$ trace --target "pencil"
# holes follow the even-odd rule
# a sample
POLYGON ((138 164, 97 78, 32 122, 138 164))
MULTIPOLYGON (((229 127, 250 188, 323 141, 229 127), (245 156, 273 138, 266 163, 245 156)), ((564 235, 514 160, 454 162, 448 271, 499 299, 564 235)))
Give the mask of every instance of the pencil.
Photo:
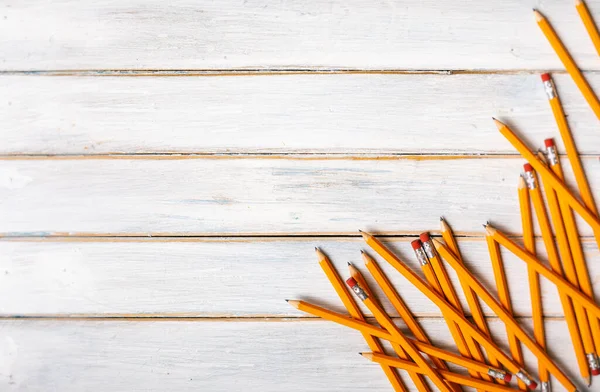
MULTIPOLYGON (((438 258, 428 233, 422 233, 419 240, 414 241, 410 244, 418 244, 422 245, 421 252, 424 252, 427 262, 424 267, 429 265, 433 270, 433 276, 431 279, 435 279, 439 284, 439 291, 430 281, 430 285, 442 296, 457 310, 464 315, 464 311, 460 303, 457 295, 449 279, 447 272, 438 258)), ((485 360, 479 346, 468 336, 463 335, 459 327, 450 317, 443 315, 446 320, 448 327, 460 353, 465 357, 469 358, 473 358, 484 363, 485 360)), ((479 374, 470 372, 471 377, 480 378, 479 374)), ((491 380, 488 376, 486 379, 491 380)))
MULTIPOLYGON (((513 318, 513 313, 508 284, 500 251, 497 243, 490 237, 486 235, 486 240, 491 261, 499 299, 501 304, 509 315, 513 318)), ((507 324, 506 329, 507 338, 509 345, 509 349, 514 360, 520 365, 524 365, 522 349, 518 340, 507 324)), ((526 390, 526 385, 520 380, 518 380, 519 389, 526 390)))
POLYGON ((424 358, 411 341, 409 341, 388 316, 366 293, 358 284, 354 278, 349 278, 346 283, 362 301, 373 314, 380 325, 392 335, 406 353, 430 379, 437 387, 441 392, 449 392, 452 390, 435 368, 432 367, 424 358))
MULTIPOLYGON (((535 209, 543 239, 548 255, 548 259, 554 272, 561 276, 566 276, 568 281, 576 287, 579 288, 574 267, 561 216, 556 193, 544 183, 547 190, 546 197, 556 232, 556 237, 559 244, 563 262, 561 266, 550 223, 544 204, 541 191, 537 177, 530 164, 524 164, 525 171, 524 175, 529 185, 529 192, 535 209)), ((589 365, 586 360, 588 352, 593 351, 593 342, 591 338, 591 333, 584 308, 579 303, 573 303, 565 296, 559 293, 565 315, 565 319, 573 342, 574 348, 580 369, 581 376, 589 382, 589 365), (579 347, 581 341, 583 349, 579 347)))
POLYGON ((597 52, 600 56, 600 35, 598 31, 591 15, 586 5, 583 0, 575 0, 576 8, 588 33, 597 52))
MULTIPOLYGON (((478 299, 473 291, 465 281, 459 275, 459 281, 462 288, 473 319, 479 330, 489 337, 491 336, 487 322, 478 299)), ((449 225, 443 217, 440 217, 440 221, 442 238, 449 248, 461 263, 464 265, 459 248, 452 231, 449 225)), ((498 359, 491 353, 487 353, 489 361, 493 366, 500 366, 498 359)))
POLYGON ((582 73, 578 68, 575 62, 546 18, 538 11, 534 9, 534 13, 537 23, 563 64, 565 68, 598 118, 600 119, 600 102, 582 73))
MULTIPOLYGON (((329 259, 317 248, 315 248, 316 253, 319 260, 319 264, 341 300, 351 316, 358 320, 365 321, 364 316, 356 303, 346 288, 329 259)), ((382 369, 389 381, 395 391, 407 391, 407 389, 398 373, 391 367, 387 365, 381 364, 382 369)), ((375 352, 384 352, 380 343, 372 336, 363 332, 363 336, 370 349, 375 352)))
MULTIPOLYGON (((365 265, 394 308, 398 313, 417 340, 431 345, 431 341, 408 307, 373 258, 361 250, 361 254, 365 265)), ((361 285, 366 283, 358 270, 350 264, 350 268, 351 276, 357 280, 361 285)), ((433 363, 439 368, 448 370, 446 364, 436 358, 432 358, 433 363)), ((368 286, 362 288, 364 288, 369 296, 369 289, 368 286)))
MULTIPOLYGON (((591 298, 595 298, 589 276, 575 220, 570 208, 564 201, 558 200, 554 192, 551 188, 546 192, 556 230, 556 235, 560 245, 565 249, 561 249, 561 254, 567 253, 569 257, 563 258, 566 278, 573 286, 578 287, 591 298)), ((591 374, 595 376, 600 374, 600 365, 596 353, 600 345, 600 327, 599 320, 588 315, 585 309, 576 305, 575 309, 578 322, 581 332, 588 364, 591 374)), ((546 139, 545 144, 549 163, 552 170, 560 179, 564 181, 564 176, 555 144, 553 139, 546 139)))
POLYGON ((577 213, 591 226, 593 230, 600 230, 600 219, 583 204, 566 186, 553 172, 540 161, 534 153, 530 151, 523 141, 509 128, 505 124, 495 119, 493 120, 501 133, 520 153, 533 167, 542 177, 547 178, 548 183, 556 192, 560 199, 564 199, 570 206, 577 213))
MULTIPOLYGON (((575 386, 564 373, 552 360, 543 348, 538 345, 522 328, 504 309, 476 278, 461 264, 457 261, 455 257, 443 244, 438 241, 434 240, 436 248, 442 256, 459 274, 463 274, 468 279, 471 286, 478 295, 498 316, 512 331, 522 343, 526 345, 529 349, 539 360, 544 362, 548 369, 567 390, 572 392, 576 390, 575 386)), ((522 380, 530 389, 533 389, 529 378, 517 373, 516 376, 522 380)))
MULTIPOLYGON (((563 109, 553 81, 549 74, 542 74, 542 79, 549 102, 566 151, 567 156, 570 162, 583 203, 593 214, 598 215, 598 211, 588 182, 571 132, 563 109)), ((600 248, 600 230, 595 229, 594 233, 598 247, 600 248)))
POLYGON ((487 224, 486 230, 494 239, 513 253, 526 263, 533 266, 538 273, 546 278, 572 299, 573 302, 577 302, 584 306, 595 318, 600 318, 600 307, 590 298, 573 286, 561 276, 546 266, 538 259, 510 239, 503 233, 487 224))
MULTIPOLYGON (((397 339, 384 329, 330 310, 318 306, 305 301, 295 300, 285 300, 291 305, 297 309, 320 318, 342 325, 369 335, 393 342, 397 342, 397 339)), ((431 357, 439 358, 463 367, 483 371, 487 365, 451 352, 417 340, 406 337, 410 342, 414 344, 417 349, 431 357)), ((508 382, 512 379, 512 375, 503 370, 491 367, 487 367, 487 373, 493 377, 508 382)))
MULTIPOLYGON (((370 298, 381 308, 382 308, 380 304, 375 297, 363 277, 362 274, 351 265, 351 263, 348 263, 350 268, 353 269, 354 274, 361 280, 354 279, 361 282, 361 286, 365 291, 370 298)), ((409 372, 409 376, 419 391, 430 391, 430 387, 426 384, 422 375, 418 373, 413 372, 409 372)), ((399 343, 391 342, 392 347, 399 357, 403 359, 408 359, 407 355, 399 343)), ((337 284, 343 284, 341 279, 335 283, 337 284)), ((350 293, 345 290, 346 295, 350 296, 350 293)), ((455 389, 459 386, 452 385, 453 389, 455 389)), ((348 299, 354 302, 354 299, 350 298, 348 299)), ((355 276, 351 274, 353 277, 355 276)))
MULTIPOLYGON (((543 315, 543 309, 539 276, 532 267, 527 266, 530 292, 530 297, 532 309, 533 332, 537 343, 543 348, 546 349, 545 329, 543 315)), ((519 175, 518 193, 525 249, 534 254, 536 253, 535 240, 530 202, 528 190, 524 177, 519 175)), ((549 384, 549 372, 542 361, 538 361, 538 373, 542 384, 541 389, 547 392, 549 384)))
MULTIPOLYGON (((440 370, 440 373, 446 380, 464 385, 470 387, 491 392, 515 391, 512 388, 494 384, 490 382, 484 381, 445 370, 440 370)), ((392 357, 376 353, 358 353, 366 358, 371 360, 371 361, 407 370, 422 371, 413 363, 392 357)))
MULTIPOLYGON (((466 331, 484 347, 488 353, 493 353, 499 360, 512 374, 528 375, 514 360, 500 349, 493 341, 470 322, 442 297, 436 292, 411 269, 404 264, 396 255, 383 245, 380 241, 370 234, 360 231, 367 244, 377 253, 387 261, 425 295, 440 308, 441 312, 446 312, 453 317, 454 321, 460 324, 462 329, 466 331)), ((530 383, 534 384, 533 380, 529 379, 530 383)))

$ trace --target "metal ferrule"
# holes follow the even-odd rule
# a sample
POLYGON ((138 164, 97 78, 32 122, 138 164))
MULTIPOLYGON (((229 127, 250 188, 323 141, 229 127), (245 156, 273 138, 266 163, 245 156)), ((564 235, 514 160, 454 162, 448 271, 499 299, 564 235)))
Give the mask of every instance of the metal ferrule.
POLYGON ((600 370, 600 363, 598 357, 593 353, 588 353, 587 355, 586 353, 587 362, 588 360, 589 369, 592 370, 597 371, 595 370, 600 370))
POLYGON ((532 379, 530 375, 526 373, 522 368, 518 373, 515 374, 515 376, 523 382, 528 387, 530 386, 533 380, 532 379))
POLYGON ((556 97, 557 95, 554 84, 553 83, 550 79, 549 81, 545 81, 543 82, 544 86, 544 89, 549 100, 550 100, 556 97))
POLYGON ((558 156, 557 151, 555 146, 550 146, 552 147, 547 147, 546 152, 547 158, 551 166, 558 164, 558 156))
POLYGON ((366 293, 360 286, 356 285, 352 287, 352 289, 357 296, 363 301, 367 299, 368 297, 368 295, 366 293))
POLYGON ((488 375, 492 377, 503 381, 507 373, 506 372, 490 368, 489 370, 488 368, 488 375))
POLYGON ((537 188, 536 178, 535 177, 533 173, 534 172, 524 172, 523 178, 525 179, 527 186, 529 189, 533 189, 537 188))
POLYGON ((415 254, 421 266, 428 264, 428 259, 426 254, 423 248, 420 248, 415 250, 415 254))
POLYGON ((423 248, 425 252, 428 259, 433 259, 431 258, 435 257, 435 252, 433 244, 431 240, 430 240, 423 243, 423 248))
POLYGON ((541 391, 544 392, 551 392, 551 386, 549 382, 541 382, 541 391))

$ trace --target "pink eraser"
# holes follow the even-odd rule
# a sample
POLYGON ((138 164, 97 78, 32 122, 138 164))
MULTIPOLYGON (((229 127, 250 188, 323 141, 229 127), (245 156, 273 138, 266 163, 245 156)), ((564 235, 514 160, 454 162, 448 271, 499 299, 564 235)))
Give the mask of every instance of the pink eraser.
POLYGON ((593 369, 590 371, 593 376, 597 376, 600 375, 600 369, 593 369))
POLYGON ((413 241, 412 240, 411 245, 414 250, 416 250, 422 247, 422 245, 421 240, 417 239, 413 241))
POLYGON ((346 282, 351 288, 355 286, 356 284, 357 286, 357 284, 356 280, 352 277, 351 277, 347 279, 346 282))
POLYGON ((531 164, 527 163, 523 165, 523 167, 526 172, 532 172, 533 170, 533 166, 532 168, 531 164))
POLYGON ((422 242, 426 242, 430 240, 430 236, 428 232, 425 232, 420 234, 420 239, 422 242))
POLYGON ((508 383, 509 382, 512 380, 512 374, 508 373, 506 373, 504 377, 504 381, 508 383))
POLYGON ((551 147, 555 146, 555 143, 553 138, 549 138, 544 140, 544 143, 546 147, 551 147))
POLYGON ((536 389, 538 385, 537 382, 536 382, 532 380, 528 387, 530 388, 528 389, 534 390, 536 389))
POLYGON ((543 73, 541 76, 542 81, 545 82, 550 80, 551 78, 550 74, 548 73, 543 73))

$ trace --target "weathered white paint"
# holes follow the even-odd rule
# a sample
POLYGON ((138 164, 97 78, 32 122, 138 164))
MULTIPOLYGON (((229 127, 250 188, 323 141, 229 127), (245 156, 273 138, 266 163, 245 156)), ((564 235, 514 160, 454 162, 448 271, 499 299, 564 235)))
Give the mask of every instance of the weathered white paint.
MULTIPOLYGON (((0 35, 8 38, 0 41, 0 53, 11 54, 2 56, 0 68, 6 70, 93 69, 189 69, 342 67, 366 69, 500 69, 563 68, 535 23, 531 8, 536 6, 549 17, 582 67, 598 69, 597 55, 571 1, 547 0, 542 3, 511 0, 443 2, 434 0, 418 1, 399 1, 331 0, 315 2, 266 0, 202 2, 185 0, 169 1, 74 1, 48 2, 41 0, 23 2, 12 0, 3 8, 0 35)), ((600 10, 599 1, 587 0, 593 13, 600 10)))
MULTIPOLYGON (((490 219, 509 232, 521 232, 516 183, 524 161, 515 158, 428 160, 318 160, 201 158, 197 159, 132 159, 6 160, 0 162, 0 173, 32 179, 24 187, 0 188, 3 212, 0 221, 0 232, 6 235, 58 233, 71 234, 131 234, 148 235, 166 233, 181 235, 192 234, 353 233, 360 229, 387 232, 417 232, 438 228, 439 216, 446 216, 459 232, 482 232, 481 224, 490 219)), ((597 158, 585 159, 585 166, 593 189, 600 187, 600 163, 597 158)), ((581 234, 591 234, 590 228, 584 225, 581 234)))
MULTIPOLYGON (((538 74, 482 75, 342 75, 338 74, 218 77, 51 77, 25 75, 5 75, 0 77, 5 102, 0 107, 1 139, 0 154, 77 154, 178 152, 193 153, 283 153, 295 152, 340 153, 515 153, 514 149, 497 131, 490 117, 495 116, 510 121, 532 146, 541 146, 545 138, 559 135, 538 74)), ((600 153, 600 133, 596 118, 568 75, 555 75, 556 81, 580 151, 587 154, 600 153)), ((600 74, 589 74, 592 84, 600 89, 600 74)))
MULTIPOLYGON (((358 333, 333 324, 320 321, 298 322, 264 322, 260 321, 224 322, 176 321, 146 322, 108 321, 10 320, 0 322, 0 362, 4 371, 0 376, 0 385, 4 391, 133 391, 161 391, 165 390, 227 392, 238 390, 276 392, 282 391, 299 392, 310 391, 323 392, 352 390, 375 392, 392 391, 378 366, 356 354, 369 349, 358 333), (12 346, 12 352, 3 349, 12 346)), ((568 341, 563 334, 565 328, 563 320, 549 320, 547 324, 548 335, 552 342, 551 353, 577 383, 576 364, 568 341)), ((436 344, 446 346, 450 340, 446 325, 437 320, 423 320, 422 324, 436 344)), ((504 340, 504 325, 500 322, 491 322, 492 332, 504 340)), ((527 368, 535 374, 538 368, 526 349, 527 368)), ((565 391, 558 384, 554 383, 554 391, 565 391)))
MULTIPOLYGON (((176 316, 228 317, 281 316, 306 316, 283 301, 287 298, 307 298, 343 313, 342 304, 317 263, 313 248, 318 246, 329 255, 342 277, 348 277, 347 262, 351 261, 368 276, 368 272, 361 262, 359 251, 368 248, 359 238, 315 238, 295 239, 273 238, 268 239, 242 238, 238 239, 150 240, 63 242, 0 241, 0 298, 11 298, 0 303, 0 313, 4 315, 61 315, 156 314, 176 316)), ((505 262, 515 313, 521 316, 531 315, 528 285, 523 284, 526 268, 524 263, 506 251, 505 262)), ((439 309, 382 259, 379 263, 417 316, 440 316, 439 309)), ((469 268, 494 292, 494 279, 485 242, 481 239, 461 239, 460 245, 469 268)), ((543 286, 544 313, 549 316, 563 315, 554 286, 549 283, 543 286)), ((410 238, 396 238, 388 242, 412 269, 420 270, 409 244, 410 238)), ((591 274, 595 283, 600 283, 600 255, 590 239, 584 243, 591 274)), ((450 266, 449 271, 461 298, 463 293, 450 266)), ((391 315, 396 314, 386 301, 386 307, 391 315)))

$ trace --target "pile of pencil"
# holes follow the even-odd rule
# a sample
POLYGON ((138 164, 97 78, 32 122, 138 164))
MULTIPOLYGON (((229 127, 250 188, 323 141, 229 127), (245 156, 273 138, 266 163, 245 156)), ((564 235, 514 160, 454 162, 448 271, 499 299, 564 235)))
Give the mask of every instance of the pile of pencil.
MULTIPOLYGON (((320 265, 350 315, 338 313, 304 301, 286 300, 297 309, 359 331, 372 351, 360 354, 380 365, 395 391, 408 390, 397 369, 405 371, 419 391, 431 391, 431 382, 439 391, 458 392, 465 386, 488 392, 514 390, 508 383, 516 376, 519 390, 537 389, 537 379, 524 369, 522 344, 537 358, 539 382, 543 391, 550 391, 552 375, 567 391, 576 392, 576 386, 555 363, 546 350, 542 297, 540 290, 540 275, 553 283, 557 290, 581 376, 591 384, 591 376, 600 375, 600 307, 596 304, 575 217, 579 215, 593 230, 596 241, 600 249, 600 222, 596 205, 555 87, 550 74, 542 74, 542 80, 566 153, 574 174, 578 193, 566 185, 559 154, 553 139, 546 139, 542 150, 533 151, 506 124, 494 119, 498 129, 526 161, 518 184, 519 208, 522 222, 523 246, 488 223, 483 226, 495 280, 497 298, 466 267, 451 228, 445 220, 441 218, 441 235, 443 242, 425 233, 410 243, 423 272, 424 280, 372 234, 360 231, 369 247, 408 280, 439 308, 459 352, 442 349, 433 345, 424 330, 374 258, 362 251, 363 262, 382 296, 377 297, 359 270, 348 262, 351 277, 344 282, 327 257, 320 249, 316 249, 320 265), (511 298, 502 257, 501 246, 527 264, 533 323, 533 336, 529 335, 513 316, 511 298), (492 337, 479 301, 483 301, 505 325, 510 354, 503 351, 492 337), (472 318, 468 319, 446 269, 447 264, 455 270, 472 318), (386 300, 391 304, 413 336, 409 338, 381 306, 386 300), (537 221, 545 250, 541 253, 536 249, 534 221, 537 221), (362 301, 376 322, 369 322, 355 298, 362 301), (449 370, 448 363, 464 368, 468 374, 449 370), (381 342, 386 341, 396 355, 391 355, 381 342), (543 262, 538 253, 546 254, 543 262)), ((534 10, 538 24, 596 115, 600 118, 600 102, 562 43, 545 18, 534 10)), ((595 47, 600 55, 600 36, 584 3, 578 0, 576 6, 595 47)))

